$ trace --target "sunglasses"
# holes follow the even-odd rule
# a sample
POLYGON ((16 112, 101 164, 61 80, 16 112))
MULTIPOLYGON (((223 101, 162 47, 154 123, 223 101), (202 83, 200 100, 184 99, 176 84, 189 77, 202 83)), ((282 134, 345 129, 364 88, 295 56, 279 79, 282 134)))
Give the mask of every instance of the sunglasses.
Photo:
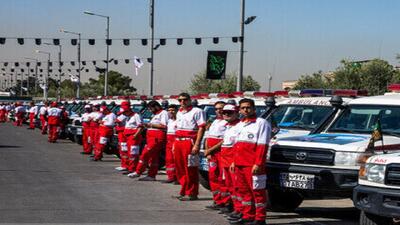
POLYGON ((180 102, 187 101, 189 99, 185 98, 182 98, 177 100, 180 102))

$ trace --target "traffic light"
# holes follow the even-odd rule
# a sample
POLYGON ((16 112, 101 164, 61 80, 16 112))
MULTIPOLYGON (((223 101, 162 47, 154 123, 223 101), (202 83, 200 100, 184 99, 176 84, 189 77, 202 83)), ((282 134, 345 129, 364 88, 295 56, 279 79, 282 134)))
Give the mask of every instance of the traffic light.
POLYGON ((207 71, 206 78, 209 79, 225 79, 226 60, 227 56, 227 51, 208 51, 207 64, 207 71))

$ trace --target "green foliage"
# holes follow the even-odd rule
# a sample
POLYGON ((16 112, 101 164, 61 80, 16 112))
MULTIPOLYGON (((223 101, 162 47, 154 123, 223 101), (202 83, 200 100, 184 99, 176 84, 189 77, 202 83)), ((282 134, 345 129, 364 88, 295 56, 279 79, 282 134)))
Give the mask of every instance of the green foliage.
MULTIPOLYGON (((204 93, 233 93, 236 89, 237 74, 227 74, 226 79, 220 80, 212 80, 206 79, 206 72, 204 71, 194 75, 194 76, 190 83, 189 92, 193 94, 204 93)), ((242 83, 244 91, 257 91, 260 89, 260 85, 250 76, 245 76, 242 83)))
POLYGON ((322 72, 315 73, 311 75, 303 75, 296 84, 294 89, 316 88, 347 89, 354 89, 358 90, 363 89, 368 91, 370 95, 376 95, 385 93, 387 85, 393 82, 400 82, 400 76, 399 72, 394 70, 393 66, 386 61, 379 59, 375 59, 365 62, 353 62, 342 60, 341 62, 341 66, 335 70, 331 75, 323 75, 322 72))

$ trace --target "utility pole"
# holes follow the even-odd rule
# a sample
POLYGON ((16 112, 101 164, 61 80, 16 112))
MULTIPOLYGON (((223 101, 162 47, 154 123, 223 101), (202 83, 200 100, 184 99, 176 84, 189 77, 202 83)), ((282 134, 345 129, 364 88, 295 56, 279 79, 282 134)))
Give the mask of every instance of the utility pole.
POLYGON ((245 0, 241 0, 241 13, 240 32, 240 36, 239 40, 240 44, 239 65, 239 71, 237 80, 237 84, 236 91, 242 91, 243 72, 243 65, 244 47, 244 33, 245 7, 245 0))
POLYGON ((153 85, 154 67, 154 0, 150 0, 150 19, 151 37, 151 45, 150 43, 151 51, 151 60, 150 65, 151 63, 150 74, 149 95, 152 96, 153 94, 153 85))

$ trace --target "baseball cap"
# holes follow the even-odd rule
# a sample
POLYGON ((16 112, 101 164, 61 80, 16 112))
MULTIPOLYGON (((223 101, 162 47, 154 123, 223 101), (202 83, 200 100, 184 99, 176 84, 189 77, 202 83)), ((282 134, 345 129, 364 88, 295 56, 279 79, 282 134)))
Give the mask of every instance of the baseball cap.
POLYGON ((223 107, 223 111, 238 111, 237 107, 233 105, 229 104, 227 104, 223 107))

